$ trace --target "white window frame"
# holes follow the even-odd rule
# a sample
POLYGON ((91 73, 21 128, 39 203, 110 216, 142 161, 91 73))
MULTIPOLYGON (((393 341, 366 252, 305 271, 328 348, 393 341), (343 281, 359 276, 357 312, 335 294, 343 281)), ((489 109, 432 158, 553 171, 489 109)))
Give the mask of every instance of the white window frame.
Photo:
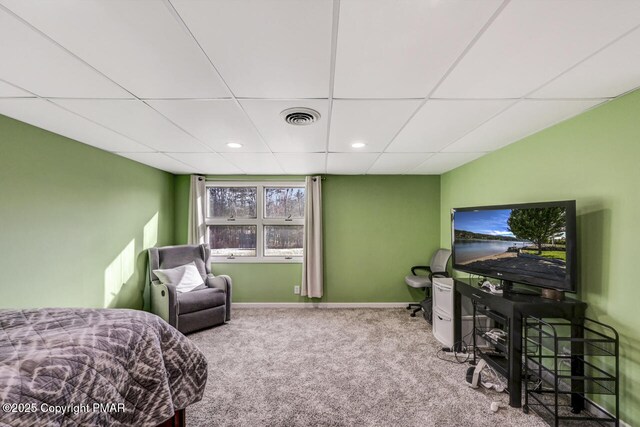
POLYGON ((205 222, 207 226, 206 237, 206 242, 209 243, 209 225, 256 225, 256 256, 219 256, 211 255, 212 261, 219 263, 303 263, 303 256, 264 256, 264 236, 265 226, 272 225, 304 225, 304 218, 294 219, 280 219, 266 218, 266 201, 264 196, 265 188, 305 188, 305 183, 300 181, 207 181, 205 185, 205 204, 205 222), (209 208, 208 191, 209 187, 255 187, 257 192, 256 197, 256 219, 235 218, 232 222, 227 218, 217 218, 209 217, 209 208))

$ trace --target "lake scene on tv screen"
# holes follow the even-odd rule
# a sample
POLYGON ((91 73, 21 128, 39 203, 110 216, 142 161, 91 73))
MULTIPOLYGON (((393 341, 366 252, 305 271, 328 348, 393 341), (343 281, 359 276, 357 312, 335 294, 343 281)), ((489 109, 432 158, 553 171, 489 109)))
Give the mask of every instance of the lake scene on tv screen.
POLYGON ((509 273, 513 275, 534 277, 546 280, 563 282, 566 276, 566 210, 563 206, 542 208, 502 209, 490 210, 456 211, 454 217, 454 255, 456 264, 472 271, 496 271, 509 273))

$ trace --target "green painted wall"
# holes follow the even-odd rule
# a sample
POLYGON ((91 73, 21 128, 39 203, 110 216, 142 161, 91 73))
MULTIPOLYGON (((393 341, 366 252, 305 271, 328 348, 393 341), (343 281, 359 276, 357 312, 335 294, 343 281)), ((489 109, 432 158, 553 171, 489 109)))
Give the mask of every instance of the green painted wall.
POLYGON ((438 249, 440 178, 436 176, 328 176, 323 185, 323 202, 325 249, 325 300, 335 302, 373 302, 418 300, 424 297, 424 293, 412 292, 404 282, 404 276, 410 273, 410 266, 427 264, 433 252, 438 249))
MULTIPOLYGON (((424 265, 439 245, 439 218, 440 180, 438 176, 328 176, 323 182, 323 200, 325 259, 325 294, 321 301, 330 302, 396 302, 422 299, 423 293, 408 289, 403 280, 412 265, 424 265)), ((297 302, 307 300, 293 293, 293 287, 301 282, 301 264, 217 264, 212 267, 215 274, 229 274, 234 280, 234 302, 297 302)), ((182 244, 186 241, 186 210, 181 214, 176 209, 176 230, 182 244)), ((188 192, 188 177, 177 176, 176 192, 188 192)), ((242 179, 260 179, 265 177, 242 177, 242 179)))
POLYGON ((293 294, 293 286, 300 285, 302 272, 301 264, 241 264, 212 264, 214 274, 226 274, 233 278, 233 302, 303 302, 307 299, 293 294))
POLYGON ((450 208, 458 207, 523 202, 575 199, 577 203, 579 246, 579 297, 589 303, 588 316, 598 319, 615 327, 621 335, 621 395, 622 419, 633 425, 640 425, 640 319, 635 311, 640 297, 640 288, 635 280, 637 240, 640 235, 640 194, 638 190, 640 183, 640 92, 635 92, 552 127, 443 175, 441 179, 441 245, 450 247, 450 208))
POLYGON ((65 306, 100 307, 107 306, 142 308, 146 262, 143 249, 148 246, 172 244, 173 240, 174 179, 172 175, 0 115, 0 272, 0 308, 11 308, 65 306))

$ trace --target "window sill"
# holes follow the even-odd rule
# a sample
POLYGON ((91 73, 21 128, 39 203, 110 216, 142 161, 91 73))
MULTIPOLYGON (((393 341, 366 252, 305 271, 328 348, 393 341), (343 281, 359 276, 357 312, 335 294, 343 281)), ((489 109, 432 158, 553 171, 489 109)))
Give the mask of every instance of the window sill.
POLYGON ((234 263, 243 264, 303 264, 303 257, 294 257, 290 259, 286 259, 282 257, 237 257, 233 258, 221 257, 211 257, 209 261, 218 264, 236 264, 234 263))

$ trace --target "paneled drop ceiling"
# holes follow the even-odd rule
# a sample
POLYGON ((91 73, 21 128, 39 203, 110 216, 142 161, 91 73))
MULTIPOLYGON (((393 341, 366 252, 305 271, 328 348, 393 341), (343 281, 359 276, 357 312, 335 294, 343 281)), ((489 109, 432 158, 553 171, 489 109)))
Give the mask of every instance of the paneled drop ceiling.
POLYGON ((174 173, 239 174, 441 174, 640 86, 640 0, 101 0, 0 0, 0 113, 145 164, 174 173), (308 107, 320 112, 320 119, 311 125, 295 127, 285 123, 280 113, 290 107, 308 107))

